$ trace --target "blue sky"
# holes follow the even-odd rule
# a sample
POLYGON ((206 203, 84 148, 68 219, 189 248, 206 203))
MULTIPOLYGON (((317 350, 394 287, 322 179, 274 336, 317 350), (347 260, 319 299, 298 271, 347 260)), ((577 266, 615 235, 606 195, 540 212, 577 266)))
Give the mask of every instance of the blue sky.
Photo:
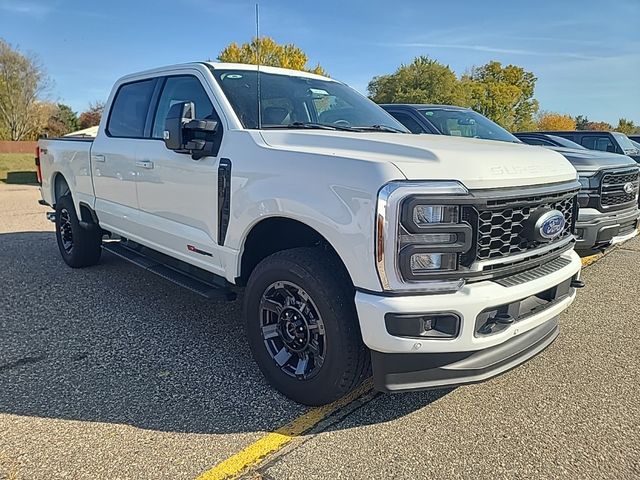
MULTIPOLYGON (((459 74, 471 67, 492 60, 521 65, 538 76, 536 95, 543 109, 617 123, 618 117, 626 117, 640 124, 640 0, 612 0, 608 2, 584 0, 484 1, 346 1, 261 0, 261 34, 271 36, 279 42, 297 44, 308 54, 311 63, 319 62, 333 77, 344 81, 364 93, 372 76, 393 72, 399 64, 409 62, 417 55, 426 54, 450 66, 459 74)), ((54 81, 50 99, 64 101, 80 112, 92 101, 106 98, 115 79, 130 72, 162 65, 214 58, 227 43, 248 41, 255 33, 254 14, 255 0, 132 0, 126 1, 0 0, 0 37, 38 56, 54 81)))

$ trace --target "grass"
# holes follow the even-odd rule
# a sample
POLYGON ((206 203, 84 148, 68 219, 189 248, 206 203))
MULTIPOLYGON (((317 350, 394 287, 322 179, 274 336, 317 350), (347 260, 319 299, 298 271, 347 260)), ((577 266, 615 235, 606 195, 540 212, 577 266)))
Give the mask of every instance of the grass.
POLYGON ((33 154, 25 153, 0 153, 0 182, 11 184, 36 184, 36 168, 33 154))

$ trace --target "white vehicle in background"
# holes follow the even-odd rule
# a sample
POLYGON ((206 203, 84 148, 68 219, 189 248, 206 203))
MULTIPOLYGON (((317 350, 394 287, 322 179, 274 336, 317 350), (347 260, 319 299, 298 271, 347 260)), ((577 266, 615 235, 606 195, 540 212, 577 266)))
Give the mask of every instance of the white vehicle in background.
POLYGON ((73 268, 97 264, 104 249, 207 297, 233 299, 237 288, 244 288, 244 316, 249 344, 258 366, 272 386, 298 402, 313 405, 328 403, 350 391, 372 372, 377 389, 385 391, 416 390, 485 380, 524 362, 548 346, 559 334, 557 316, 573 302, 582 263, 573 251, 578 185, 575 169, 556 152, 472 139, 413 135, 379 107, 341 82, 303 72, 235 64, 195 63, 161 68, 126 76, 114 85, 96 139, 77 138, 43 139, 38 143, 43 202, 54 207, 57 239, 63 260, 73 268))

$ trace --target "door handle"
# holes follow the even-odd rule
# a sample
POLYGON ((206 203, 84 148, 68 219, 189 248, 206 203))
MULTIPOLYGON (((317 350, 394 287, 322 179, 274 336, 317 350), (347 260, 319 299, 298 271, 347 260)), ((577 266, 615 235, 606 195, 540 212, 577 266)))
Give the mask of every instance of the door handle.
POLYGON ((140 161, 136 161, 135 163, 137 167, 148 169, 152 169, 154 168, 154 164, 152 161, 146 160, 142 160, 140 161))
POLYGON ((105 162, 106 160, 104 155, 93 155, 92 157, 94 162, 105 162))

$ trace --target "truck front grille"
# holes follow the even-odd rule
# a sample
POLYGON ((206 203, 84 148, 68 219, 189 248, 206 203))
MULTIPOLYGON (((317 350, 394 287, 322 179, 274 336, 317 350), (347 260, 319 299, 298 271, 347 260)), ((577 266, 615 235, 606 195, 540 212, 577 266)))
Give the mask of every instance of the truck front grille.
POLYGON ((516 206, 504 209, 478 211, 477 260, 485 260, 503 257, 528 251, 541 246, 541 243, 529 240, 523 234, 525 223, 534 211, 540 208, 551 209, 556 209, 564 214, 566 223, 562 232, 555 241, 561 240, 571 235, 574 223, 575 197, 571 197, 551 203, 542 203, 535 206, 516 206))
POLYGON ((605 174, 602 179, 601 184, 600 201, 602 208, 609 208, 637 201, 638 189, 638 185, 640 174, 636 168, 632 170, 605 174), (630 193, 625 192, 625 185, 630 183, 634 185, 634 191, 630 193))

